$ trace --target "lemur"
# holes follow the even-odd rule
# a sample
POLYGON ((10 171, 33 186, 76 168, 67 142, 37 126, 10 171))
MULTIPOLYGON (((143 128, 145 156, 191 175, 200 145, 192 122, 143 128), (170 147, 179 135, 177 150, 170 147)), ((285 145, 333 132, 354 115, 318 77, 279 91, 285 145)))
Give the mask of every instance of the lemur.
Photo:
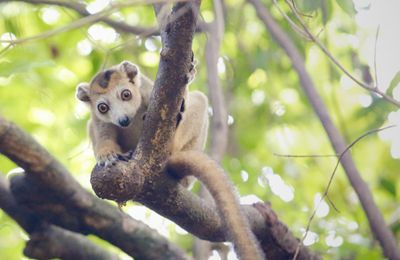
MULTIPOLYGON (((89 135, 92 142, 95 156, 98 164, 102 166, 115 163, 119 160, 129 160, 131 153, 137 146, 154 83, 140 72, 138 66, 127 61, 123 61, 119 64, 100 72, 88 83, 82 83, 77 86, 76 97, 90 106, 92 118, 88 123, 89 135)), ((262 254, 257 247, 257 242, 240 208, 233 186, 230 181, 220 169, 212 170, 215 165, 198 153, 192 151, 203 151, 207 136, 209 122, 208 115, 208 99, 204 94, 198 91, 186 91, 184 97, 171 149, 171 162, 167 164, 169 168, 183 163, 192 167, 202 167, 210 172, 202 174, 201 170, 194 170, 195 177, 204 183, 213 195, 216 205, 226 223, 227 228, 238 251, 239 256, 241 251, 246 252, 242 256, 251 256, 251 259, 262 259, 262 254), (197 158, 187 158, 190 154, 197 158), (192 162, 196 159, 203 161, 198 162, 192 162), (254 247, 247 245, 253 243, 254 247)), ((187 187, 191 183, 191 179, 184 177, 180 183, 187 187)), ((193 79, 196 71, 194 65, 188 76, 189 82, 193 79)), ((184 166, 179 169, 171 169, 171 172, 183 171, 188 168, 184 166)))
MULTIPOLYGON (((92 117, 88 124, 89 133, 97 163, 101 165, 106 165, 115 162, 116 160, 126 158, 126 155, 136 148, 142 128, 145 115, 149 102, 152 89, 154 83, 148 78, 140 72, 137 66, 127 61, 123 62, 97 74, 90 83, 81 83, 77 86, 76 97, 90 106, 92 117)), ((208 99, 202 92, 198 91, 185 92, 181 110, 186 116, 180 115, 178 125, 172 147, 172 152, 188 150, 203 150, 206 142, 208 127, 208 99)), ((193 79, 195 72, 194 68, 189 76, 189 82, 193 79)))

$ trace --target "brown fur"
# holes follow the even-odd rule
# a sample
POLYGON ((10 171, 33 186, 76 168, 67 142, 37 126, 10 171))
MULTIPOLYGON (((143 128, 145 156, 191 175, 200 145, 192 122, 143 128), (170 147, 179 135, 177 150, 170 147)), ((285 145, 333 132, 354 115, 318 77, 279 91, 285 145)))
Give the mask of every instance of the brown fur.
POLYGON ((192 175, 199 179, 207 188, 216 202, 217 207, 225 222, 232 242, 235 246, 237 252, 240 259, 249 259, 260 260, 265 258, 260 248, 258 242, 250 228, 248 221, 241 209, 238 198, 235 192, 235 188, 228 177, 220 166, 213 160, 203 153, 196 151, 177 152, 169 158, 168 165, 168 171, 172 171, 173 173, 182 177, 192 175))

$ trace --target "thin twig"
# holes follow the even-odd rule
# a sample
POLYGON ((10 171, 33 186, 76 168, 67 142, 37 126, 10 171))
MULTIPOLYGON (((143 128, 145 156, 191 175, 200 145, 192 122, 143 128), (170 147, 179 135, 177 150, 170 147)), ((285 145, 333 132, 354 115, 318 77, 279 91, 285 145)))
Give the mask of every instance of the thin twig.
POLYGON ((343 157, 354 145, 367 136, 390 128, 397 127, 397 125, 391 125, 385 127, 368 131, 357 138, 350 144, 349 144, 346 148, 340 155, 340 156, 337 161, 333 171, 330 176, 329 180, 324 192, 319 201, 315 207, 313 212, 309 219, 308 223, 307 224, 306 230, 300 242, 297 247, 294 255, 293 260, 296 260, 301 246, 303 245, 304 240, 306 237, 309 231, 311 224, 312 220, 314 219, 315 215, 319 208, 322 202, 327 196, 332 183, 335 176, 338 168, 343 157))
POLYGON ((309 18, 313 18, 313 16, 311 15, 309 15, 299 11, 299 9, 298 9, 296 4, 294 0, 290 0, 295 10, 301 15, 309 18))
POLYGON ((340 213, 339 209, 338 209, 331 199, 328 194, 327 194, 326 198, 333 208, 337 213, 340 213))
POLYGON ((277 9, 282 16, 287 20, 289 24, 295 32, 297 32, 299 35, 308 40, 311 41, 311 40, 308 35, 304 32, 304 30, 299 27, 282 9, 279 5, 276 0, 273 0, 274 5, 278 8, 277 9))
MULTIPOLYGON (((85 17, 75 21, 67 25, 54 29, 47 31, 43 33, 27 37, 14 40, 10 39, 11 40, 0 40, 0 44, 1 43, 21 44, 25 43, 46 38, 68 31, 84 26, 84 25, 96 22, 108 16, 122 8, 130 6, 146 4, 152 4, 156 3, 165 2, 165 0, 130 0, 123 2, 119 2, 110 6, 110 7, 102 11, 85 17)), ((177 0, 176 2, 182 2, 182 0, 177 0)))
POLYGON ((11 49, 11 47, 15 44, 11 43, 8 43, 10 44, 6 44, 8 45, 0 51, 0 57, 4 55, 7 51, 11 49))
POLYGON ((299 155, 285 154, 273 153, 273 155, 279 157, 296 158, 319 158, 332 157, 336 157, 336 159, 339 155, 308 155, 299 155))
MULTIPOLYGON (((107 24, 115 29, 119 31, 133 34, 146 37, 147 36, 154 35, 159 33, 158 27, 154 26, 155 27, 148 27, 134 26, 129 24, 122 21, 116 21, 110 18, 105 17, 98 20, 107 24)), ((15 0, 13 1, 23 2, 31 4, 44 4, 58 6, 66 8, 73 10, 78 13, 82 16, 89 16, 92 14, 86 9, 87 5, 82 2, 71 1, 61 0, 15 0)), ((7 1, 0 0, 0 3, 7 1)))
POLYGON ((375 87, 378 88, 378 80, 377 63, 377 47, 379 36, 380 29, 380 25, 378 25, 375 37, 374 54, 374 66, 375 82, 375 87))
POLYGON ((318 38, 313 35, 299 14, 296 9, 289 0, 286 0, 286 2, 294 14, 304 31, 307 35, 310 40, 314 42, 329 59, 346 75, 359 86, 369 91, 376 93, 384 99, 400 108, 400 102, 392 97, 387 95, 376 86, 371 86, 365 83, 358 79, 349 72, 330 52, 319 40, 318 38))

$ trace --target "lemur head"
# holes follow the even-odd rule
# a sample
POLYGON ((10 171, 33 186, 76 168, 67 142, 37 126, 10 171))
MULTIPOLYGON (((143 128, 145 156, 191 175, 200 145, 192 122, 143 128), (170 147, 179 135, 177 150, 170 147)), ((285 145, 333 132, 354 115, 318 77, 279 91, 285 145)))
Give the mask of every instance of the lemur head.
POLYGON ((76 97, 80 100, 91 106, 92 116, 96 115, 96 117, 105 122, 114 124, 120 127, 128 127, 132 121, 137 111, 141 104, 140 79, 139 70, 137 66, 127 61, 124 61, 119 64, 101 72, 100 72, 92 79, 91 83, 81 83, 77 86, 76 93, 76 97))

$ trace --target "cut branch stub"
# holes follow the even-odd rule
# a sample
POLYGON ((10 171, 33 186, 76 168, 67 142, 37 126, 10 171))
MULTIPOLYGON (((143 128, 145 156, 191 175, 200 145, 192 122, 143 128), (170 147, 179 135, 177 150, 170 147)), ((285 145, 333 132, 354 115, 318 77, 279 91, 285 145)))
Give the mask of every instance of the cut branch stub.
POLYGON ((115 165, 101 167, 97 164, 93 169, 90 180, 93 189, 98 197, 105 199, 109 199, 118 202, 125 202, 135 198, 142 190, 145 178, 144 174, 136 161, 125 162, 121 161, 115 165))

